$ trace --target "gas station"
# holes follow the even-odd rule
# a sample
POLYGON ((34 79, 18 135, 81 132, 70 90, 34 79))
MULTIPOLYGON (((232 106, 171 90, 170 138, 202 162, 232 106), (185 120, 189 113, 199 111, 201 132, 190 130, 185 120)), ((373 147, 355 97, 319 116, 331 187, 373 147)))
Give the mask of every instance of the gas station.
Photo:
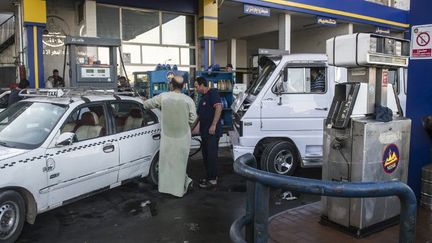
MULTIPOLYGON (((428 12, 432 3, 425 0, 364 0, 342 1, 318 0, 192 0, 143 1, 90 0, 5 0, 0 5, 0 88, 4 91, 26 78, 35 93, 49 96, 46 83, 56 69, 66 85, 53 90, 78 90, 111 92, 118 102, 124 90, 145 100, 169 91, 170 83, 175 76, 180 76, 186 81, 181 93, 192 97, 197 106, 201 97, 194 88, 196 77, 205 78, 211 88, 217 89, 222 107, 220 120, 224 134, 219 142, 220 152, 221 185, 211 191, 198 189, 181 199, 165 198, 144 183, 123 187, 123 181, 117 181, 115 191, 95 196, 93 207, 91 198, 40 215, 42 223, 26 226, 16 242, 78 241, 82 240, 116 242, 120 241, 181 242, 314 242, 432 242, 432 108, 429 104, 432 85, 428 80, 432 59, 432 17, 428 12), (49 223, 53 218, 59 221, 58 236, 49 235, 49 223), (100 206, 107 214, 99 213, 101 220, 96 222, 95 208, 100 206), (172 233, 161 230, 170 224, 174 221, 172 233), (89 229, 79 229, 80 222, 89 229), (117 206, 106 205, 107 199, 117 206), (119 79, 128 81, 125 87, 119 79), (119 205, 127 209, 112 209, 119 205), (70 223, 63 223, 69 218, 74 218, 70 223), (323 83, 317 83, 321 74, 323 83)), ((13 220, 6 206, 0 212, 0 242, 9 242, 7 229, 13 220)), ((199 169, 189 167, 202 163, 202 157, 190 156, 188 171, 194 181, 200 174, 199 169)), ((1 193, 14 187, 0 180, 0 210, 3 203, 1 193)), ((201 140, 192 140, 192 149, 201 148, 201 140)))

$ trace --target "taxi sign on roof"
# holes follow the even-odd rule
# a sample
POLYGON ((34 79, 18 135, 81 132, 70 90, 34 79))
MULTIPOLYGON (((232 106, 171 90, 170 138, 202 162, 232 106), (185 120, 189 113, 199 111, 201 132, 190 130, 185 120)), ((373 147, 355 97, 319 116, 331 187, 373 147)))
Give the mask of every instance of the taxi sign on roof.
POLYGON ((412 27, 411 40, 411 59, 432 59, 432 24, 428 24, 430 25, 422 25, 414 26, 412 27))

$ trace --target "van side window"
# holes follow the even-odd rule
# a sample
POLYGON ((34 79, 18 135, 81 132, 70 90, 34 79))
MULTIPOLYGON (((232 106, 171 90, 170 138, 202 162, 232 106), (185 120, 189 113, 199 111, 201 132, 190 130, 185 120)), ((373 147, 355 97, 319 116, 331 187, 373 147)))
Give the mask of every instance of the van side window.
POLYGON ((309 68, 287 68, 287 81, 283 85, 283 93, 325 93, 327 88, 326 75, 326 67, 311 67, 309 68))

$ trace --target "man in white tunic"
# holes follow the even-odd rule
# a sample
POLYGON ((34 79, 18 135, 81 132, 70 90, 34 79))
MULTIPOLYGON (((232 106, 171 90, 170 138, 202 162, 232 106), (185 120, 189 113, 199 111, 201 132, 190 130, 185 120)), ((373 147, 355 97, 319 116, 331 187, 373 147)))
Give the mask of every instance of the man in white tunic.
POLYGON ((191 126, 196 118, 196 108, 193 100, 188 96, 182 93, 184 85, 183 78, 176 76, 171 80, 170 87, 172 91, 158 95, 144 102, 144 108, 147 109, 161 108, 161 137, 159 157, 159 167, 158 186, 159 192, 171 194, 178 197, 182 197, 187 192, 189 185, 192 181, 187 175, 186 172, 191 142, 191 126))

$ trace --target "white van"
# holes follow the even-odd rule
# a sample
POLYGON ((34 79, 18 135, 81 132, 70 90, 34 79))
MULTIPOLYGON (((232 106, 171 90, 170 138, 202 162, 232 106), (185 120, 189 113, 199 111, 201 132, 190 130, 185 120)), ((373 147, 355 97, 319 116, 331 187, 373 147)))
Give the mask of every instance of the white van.
MULTIPOLYGON (((259 60, 263 70, 260 76, 245 93, 239 95, 233 105, 235 125, 233 130, 230 134, 233 150, 234 160, 247 153, 254 154, 261 169, 279 174, 292 175, 298 167, 312 167, 321 166, 323 150, 323 121, 327 116, 333 97, 335 83, 346 82, 347 75, 345 68, 327 66, 327 56, 323 54, 293 54, 280 56, 263 57, 259 60)), ((393 71, 394 83, 397 83, 396 89, 401 97, 401 108, 405 109, 406 82, 401 82, 405 77, 403 69, 393 71)))

